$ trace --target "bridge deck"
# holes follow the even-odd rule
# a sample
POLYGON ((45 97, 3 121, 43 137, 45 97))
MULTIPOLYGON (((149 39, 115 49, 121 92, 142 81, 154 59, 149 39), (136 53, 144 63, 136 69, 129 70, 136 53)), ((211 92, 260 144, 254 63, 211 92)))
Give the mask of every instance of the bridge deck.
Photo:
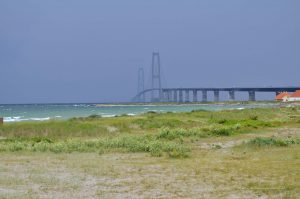
MULTIPOLYGON (((204 92, 204 101, 206 98, 207 92, 209 91, 213 91, 215 96, 216 101, 218 98, 219 100, 219 96, 218 92, 223 92, 221 91, 229 92, 230 99, 233 100, 235 99, 234 92, 248 92, 249 94, 249 100, 254 101, 255 99, 255 92, 272 92, 276 93, 281 92, 295 92, 296 90, 300 90, 300 87, 225 87, 221 88, 217 87, 189 87, 185 88, 162 88, 161 90, 162 92, 167 94, 168 101, 170 98, 170 92, 174 92, 175 93, 179 92, 179 101, 182 101, 182 92, 185 92, 187 97, 186 99, 189 100, 189 92, 193 92, 194 98, 194 99, 198 99, 197 98, 196 96, 198 91, 200 91, 204 92)), ((147 89, 137 94, 133 99, 135 100, 140 99, 141 96, 144 95, 149 92, 155 91, 159 91, 159 89, 147 89)), ((176 93, 176 97, 177 99, 177 95, 176 93)))
POLYGON ((165 88, 161 89, 164 91, 171 90, 187 90, 208 91, 238 91, 245 92, 249 91, 262 92, 282 92, 284 91, 289 92, 293 92, 297 90, 300 90, 300 87, 222 87, 206 87, 200 88, 194 87, 196 88, 190 87, 191 88, 187 87, 188 88, 165 88))

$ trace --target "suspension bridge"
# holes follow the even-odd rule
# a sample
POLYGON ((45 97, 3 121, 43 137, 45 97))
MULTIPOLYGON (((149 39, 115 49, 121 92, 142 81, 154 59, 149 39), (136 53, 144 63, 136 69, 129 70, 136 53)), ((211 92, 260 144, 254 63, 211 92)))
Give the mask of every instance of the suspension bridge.
POLYGON ((188 102, 208 102, 208 92, 213 92, 213 101, 217 102, 220 101, 220 92, 228 92, 228 96, 230 101, 235 101, 237 92, 247 92, 249 97, 248 100, 251 101, 255 101, 257 92, 273 93, 276 95, 281 92, 295 92, 296 90, 300 90, 300 87, 212 87, 174 88, 162 88, 161 73, 160 56, 158 52, 152 53, 151 76, 151 88, 145 89, 144 78, 144 72, 143 68, 139 68, 138 73, 138 90, 137 95, 133 98, 132 102, 177 102, 181 103, 188 102), (202 93, 202 99, 198 99, 198 92, 202 93), (150 95, 150 98, 146 97, 150 95))

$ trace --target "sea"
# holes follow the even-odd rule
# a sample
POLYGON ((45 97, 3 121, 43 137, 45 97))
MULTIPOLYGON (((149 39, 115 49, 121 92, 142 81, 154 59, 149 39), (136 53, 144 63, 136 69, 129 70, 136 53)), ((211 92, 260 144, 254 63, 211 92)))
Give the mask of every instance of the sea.
POLYGON ((129 105, 111 104, 24 104, 4 105, 0 105, 0 117, 3 117, 4 122, 13 122, 36 121, 59 120, 64 120, 76 117, 86 117, 92 115, 100 115, 103 117, 113 117, 125 114, 131 116, 145 113, 150 111, 157 112, 188 112, 194 110, 207 110, 211 111, 224 110, 231 110, 235 109, 240 110, 248 108, 269 107, 279 106, 278 104, 268 103, 246 104, 241 103, 235 104, 183 104, 157 105, 153 104, 137 105, 127 104, 129 105))

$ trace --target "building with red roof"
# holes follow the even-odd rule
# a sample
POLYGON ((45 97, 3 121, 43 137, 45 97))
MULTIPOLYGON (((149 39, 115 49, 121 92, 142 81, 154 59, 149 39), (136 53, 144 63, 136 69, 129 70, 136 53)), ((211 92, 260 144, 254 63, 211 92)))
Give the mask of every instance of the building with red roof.
POLYGON ((288 97, 288 101, 300 101, 300 90, 298 90, 293 93, 288 97))
POLYGON ((276 101, 289 101, 287 100, 290 96, 290 94, 288 92, 282 92, 278 94, 275 98, 276 101))

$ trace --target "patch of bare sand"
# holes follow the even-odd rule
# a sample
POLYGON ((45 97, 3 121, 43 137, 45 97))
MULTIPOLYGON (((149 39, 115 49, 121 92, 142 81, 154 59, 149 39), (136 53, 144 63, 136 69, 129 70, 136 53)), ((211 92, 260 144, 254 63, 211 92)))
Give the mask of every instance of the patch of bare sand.
MULTIPOLYGON (((59 154, 37 153, 22 154, 10 153, 0 155, 0 197, 45 198, 263 198, 266 196, 259 196, 250 190, 244 189, 239 182, 245 179, 238 179, 238 174, 231 173, 237 181, 228 182, 224 177, 229 178, 229 174, 225 174, 226 168, 216 166, 216 171, 212 173, 210 168, 205 168, 205 153, 203 153, 203 159, 195 160, 200 162, 191 164, 190 160, 172 160, 164 158, 152 158, 145 154, 107 154, 100 156, 96 154, 59 154)), ((246 141, 255 137, 278 137, 282 138, 291 137, 300 137, 300 128, 281 128, 261 133, 245 134, 233 137, 226 137, 210 139, 204 139, 195 144, 200 148, 207 149, 215 148, 218 145, 225 149, 241 144, 246 141)), ((215 165, 222 164, 216 160, 215 165)))
POLYGON ((94 154, 50 154, 47 158, 43 154, 35 155, 7 155, 1 158, 0 166, 1 170, 1 175, 5 175, 7 179, 20 179, 20 183, 15 182, 13 183, 0 182, 1 189, 0 196, 25 196, 22 198, 30 198, 34 197, 45 198, 209 198, 231 194, 239 198, 256 198, 255 194, 247 190, 233 190, 229 187, 221 187, 209 181, 208 174, 202 171, 200 175, 196 174, 193 169, 186 167, 184 162, 178 166, 178 161, 186 161, 184 160, 168 160, 157 158, 150 158, 145 154, 109 154, 101 156, 94 154))

